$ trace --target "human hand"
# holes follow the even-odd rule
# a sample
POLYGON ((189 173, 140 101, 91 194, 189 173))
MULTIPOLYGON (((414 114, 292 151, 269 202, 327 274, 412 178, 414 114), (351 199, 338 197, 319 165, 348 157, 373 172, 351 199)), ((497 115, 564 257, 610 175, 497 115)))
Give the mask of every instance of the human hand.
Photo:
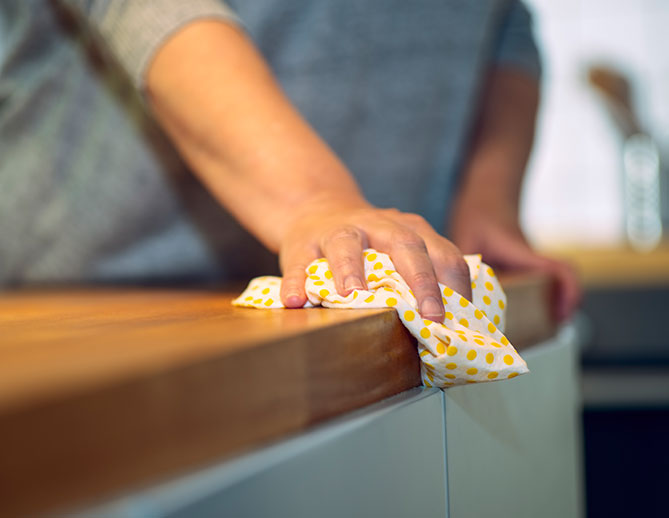
POLYGON ((582 295, 580 283, 573 269, 566 263, 542 256, 534 251, 527 242, 518 224, 515 211, 501 203, 497 205, 489 200, 485 203, 463 200, 456 204, 451 225, 451 238, 464 253, 481 253, 485 262, 501 270, 528 270, 545 272, 552 277, 554 284, 552 299, 552 307, 555 318, 559 321, 565 321, 579 305, 582 295))
POLYGON ((307 300, 305 290, 306 268, 314 260, 320 257, 327 257, 338 294, 345 296, 355 289, 366 289, 363 262, 363 249, 371 247, 389 254, 399 274, 404 278, 416 298, 422 317, 433 321, 442 322, 444 318, 442 298, 437 282, 443 283, 471 301, 471 291, 469 270, 459 250, 450 241, 439 235, 421 216, 400 212, 393 209, 379 209, 366 204, 330 203, 320 202, 300 210, 283 238, 280 250, 280 260, 283 276, 281 295, 282 303, 289 308, 302 307, 307 300))

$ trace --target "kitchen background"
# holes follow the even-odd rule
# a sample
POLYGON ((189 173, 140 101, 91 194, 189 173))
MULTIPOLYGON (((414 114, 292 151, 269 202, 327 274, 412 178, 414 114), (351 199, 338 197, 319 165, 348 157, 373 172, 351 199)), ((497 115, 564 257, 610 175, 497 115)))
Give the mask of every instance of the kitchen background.
POLYGON ((536 144, 529 168, 522 210, 523 224, 531 240, 538 245, 554 247, 559 244, 608 245, 619 243, 624 237, 623 212, 622 137, 600 96, 588 83, 588 68, 594 64, 603 64, 617 69, 629 78, 632 94, 632 101, 642 124, 666 153, 669 145, 669 0, 526 0, 535 18, 535 29, 544 60, 543 94, 536 144))
POLYGON ((543 96, 536 141, 525 186, 522 209, 522 222, 531 241, 542 249, 572 248, 574 257, 587 255, 586 248, 610 250, 594 254, 590 270, 613 272, 608 282, 587 283, 581 318, 586 337, 582 359, 584 410, 583 414, 587 517, 656 516, 667 514, 663 496, 669 484, 669 454, 664 446, 669 427, 669 342, 665 328, 669 310, 669 258, 666 241, 639 263, 639 256, 625 251, 625 197, 623 165, 623 136, 601 95, 589 83, 588 68, 601 64, 622 74, 629 80, 631 102, 643 129, 653 137, 665 164, 659 178, 667 236, 667 209, 669 202, 669 64, 669 0, 525 0, 534 13, 536 31, 544 59, 543 96), (631 278, 651 262, 657 266, 642 283, 631 278), (620 268, 619 275, 610 265, 620 268))

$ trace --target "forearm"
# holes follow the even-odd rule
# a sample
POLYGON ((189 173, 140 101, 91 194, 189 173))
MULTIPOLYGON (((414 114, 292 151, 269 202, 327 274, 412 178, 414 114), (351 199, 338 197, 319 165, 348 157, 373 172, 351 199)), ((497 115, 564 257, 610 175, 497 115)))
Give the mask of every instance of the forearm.
POLYGON ((271 250, 278 251, 286 230, 300 213, 300 208, 332 201, 357 207, 367 205, 355 183, 342 163, 301 117, 282 93, 264 62, 247 38, 234 26, 219 21, 199 21, 185 27, 163 45, 150 66, 147 75, 147 92, 155 114, 193 170, 227 209, 271 250))
POLYGON ((532 249, 523 235, 518 219, 518 209, 522 180, 532 144, 539 93, 537 81, 517 70, 500 68, 491 74, 483 105, 465 169, 463 181, 449 223, 452 239, 462 251, 481 253, 485 261, 503 270, 532 270, 547 272, 555 280, 554 307, 556 317, 561 320, 572 313, 580 298, 579 282, 568 265, 541 256, 532 249))
POLYGON ((520 71, 510 68, 498 68, 491 73, 464 170, 455 212, 463 204, 475 204, 479 206, 488 206, 504 212, 504 217, 517 219, 520 193, 525 168, 532 147, 539 96, 538 84, 536 80, 520 71))

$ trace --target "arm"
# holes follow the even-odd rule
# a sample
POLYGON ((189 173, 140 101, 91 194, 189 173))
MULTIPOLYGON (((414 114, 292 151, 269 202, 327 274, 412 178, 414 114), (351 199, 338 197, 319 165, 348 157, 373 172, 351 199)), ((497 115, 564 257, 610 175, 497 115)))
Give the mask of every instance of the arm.
MULTIPOLYGON (((461 211, 474 204, 480 209, 493 213, 503 226, 516 229, 519 234, 518 212, 522 182, 526 165, 532 146, 539 95, 537 80, 520 71, 509 68, 496 68, 490 73, 478 122, 473 135, 469 156, 455 206, 454 216, 459 216, 461 211)), ((453 221, 453 235, 461 239, 463 221, 460 216, 457 221, 453 221)))
POLYGON ((283 273, 282 302, 288 307, 301 307, 306 300, 304 286, 306 266, 314 259, 325 255, 330 262, 338 292, 344 296, 354 289, 366 287, 361 251, 368 246, 389 253, 399 273, 408 281, 425 318, 442 321, 444 314, 437 279, 471 299, 468 268, 456 246, 438 234, 419 216, 374 208, 364 198, 346 168, 292 107, 252 44, 236 26, 236 16, 220 0, 165 1, 137 0, 56 0, 68 6, 99 35, 107 51, 126 70, 138 89, 146 91, 154 114, 194 172, 227 209, 272 251, 279 252, 283 273))
POLYGON ((562 320, 572 312, 580 299, 580 288, 574 273, 566 264, 543 257, 535 253, 526 242, 520 227, 518 210, 522 180, 533 139, 539 92, 537 80, 517 68, 498 66, 490 74, 478 123, 473 138, 460 189, 451 217, 450 234, 457 245, 465 252, 479 251, 488 262, 502 269, 529 269, 547 271, 557 281, 554 305, 556 316, 562 320))
POLYGON ((509 3, 499 31, 497 45, 493 57, 476 128, 471 143, 459 195, 452 212, 451 235, 456 243, 465 251, 479 250, 486 260, 503 269, 531 269, 548 272, 555 279, 554 300, 554 311, 557 318, 563 320, 574 310, 580 298, 580 286, 569 265, 539 256, 528 245, 520 228, 518 214, 521 185, 534 134, 534 128, 539 96, 538 79, 542 68, 532 32, 531 14, 521 1, 517 0, 509 3))
POLYGON ((418 216, 373 208, 364 198, 346 168, 300 116, 281 92, 264 62, 244 34, 231 24, 214 21, 199 21, 182 28, 158 50, 147 71, 146 86, 150 103, 158 119, 190 166, 221 203, 270 249, 279 252, 283 272, 282 301, 288 307, 302 306, 306 299, 304 291, 305 268, 312 260, 324 255, 329 259, 338 291, 344 295, 356 288, 365 288, 361 250, 369 246, 388 252, 415 294, 424 317, 440 321, 444 317, 437 280, 470 297, 468 269, 458 250, 418 216))

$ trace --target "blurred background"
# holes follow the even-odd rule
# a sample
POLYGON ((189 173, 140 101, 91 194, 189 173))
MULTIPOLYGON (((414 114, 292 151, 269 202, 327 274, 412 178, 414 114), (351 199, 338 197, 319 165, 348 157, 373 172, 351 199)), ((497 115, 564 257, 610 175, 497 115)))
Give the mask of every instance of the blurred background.
POLYGON ((543 95, 535 149, 530 166, 523 207, 524 227, 535 244, 553 247, 558 244, 568 244, 609 246, 620 244, 624 241, 624 204, 622 150, 623 138, 600 95, 588 83, 588 68, 594 65, 604 65, 617 70, 629 79, 632 96, 631 102, 643 126, 666 154, 669 144, 669 65, 668 46, 669 2, 662 0, 526 0, 535 15, 535 27, 544 62, 543 95))
POLYGON ((535 15, 535 28, 544 60, 543 95, 535 149, 530 163, 522 207, 523 224, 532 243, 550 253, 568 258, 578 266, 586 289, 580 324, 585 339, 582 360, 584 411, 584 448, 588 518, 619 516, 666 516, 665 491, 669 486, 667 438, 669 427, 669 266, 667 209, 669 202, 669 0, 525 0, 535 15), (625 159, 627 136, 641 130, 658 154, 646 161, 650 171, 637 177, 625 159), (637 214, 658 212, 664 226, 663 240, 652 228, 644 241, 631 247, 628 226, 637 214), (602 92, 602 85, 624 97, 621 79, 626 83, 628 108, 620 109, 602 92), (630 131, 621 120, 630 117, 636 119, 636 131, 630 131), (653 164, 658 157, 660 165, 653 171, 653 164))

